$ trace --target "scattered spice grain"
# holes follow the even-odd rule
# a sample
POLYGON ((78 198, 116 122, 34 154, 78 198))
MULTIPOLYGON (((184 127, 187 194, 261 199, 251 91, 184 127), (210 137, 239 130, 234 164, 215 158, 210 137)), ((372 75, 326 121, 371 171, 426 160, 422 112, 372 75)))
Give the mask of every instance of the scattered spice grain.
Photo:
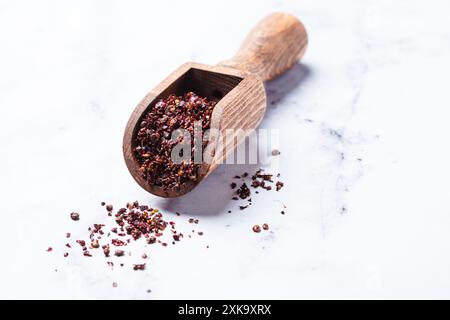
POLYGON ((254 225, 252 229, 255 233, 260 233, 261 231, 261 227, 258 225, 254 225))
POLYGON ((237 195, 242 199, 245 199, 249 197, 251 193, 250 194, 250 189, 247 187, 246 183, 243 183, 240 188, 236 191, 237 195))
POLYGON ((115 250, 115 256, 119 257, 123 256, 125 252, 122 250, 115 250))
POLYGON ((281 152, 277 149, 273 149, 275 150, 272 150, 272 155, 275 156, 280 155, 281 152))
POLYGON ((70 214, 71 219, 74 221, 78 221, 80 218, 80 217, 79 213, 73 212, 70 214))
POLYGON ((280 181, 277 181, 276 184, 276 191, 279 191, 284 185, 284 183, 280 181))

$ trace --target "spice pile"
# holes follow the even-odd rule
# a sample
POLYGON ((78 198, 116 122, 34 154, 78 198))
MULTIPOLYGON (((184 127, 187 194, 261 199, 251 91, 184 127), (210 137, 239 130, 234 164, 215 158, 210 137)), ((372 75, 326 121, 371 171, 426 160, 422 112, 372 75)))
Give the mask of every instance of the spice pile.
POLYGON ((203 151, 208 141, 204 141, 202 135, 204 131, 210 128, 212 112, 216 103, 205 98, 199 96, 192 92, 188 92, 182 96, 170 95, 167 99, 158 101, 141 120, 140 124, 140 128, 133 140, 133 148, 134 154, 140 166, 142 177, 151 184, 166 189, 179 189, 182 184, 188 181, 197 181, 199 164, 194 164, 194 144, 197 138, 202 140, 203 151), (191 161, 184 161, 180 164, 174 163, 171 157, 173 147, 184 140, 182 136, 176 140, 171 140, 172 132, 178 129, 182 129, 187 130, 190 135, 191 141, 191 161), (194 135, 194 125, 197 121, 201 122, 202 130, 194 135))
MULTIPOLYGON (((168 246, 168 243, 164 241, 162 236, 169 229, 171 242, 174 245, 184 237, 183 233, 177 231, 175 227, 175 222, 164 220, 163 214, 157 209, 151 208, 146 205, 141 205, 136 201, 128 203, 125 207, 119 209, 113 215, 113 205, 100 204, 106 208, 107 215, 114 218, 114 227, 106 229, 105 224, 94 224, 87 228, 88 233, 85 239, 78 239, 72 242, 68 241, 65 245, 67 251, 63 253, 64 258, 69 256, 69 250, 76 246, 81 248, 81 254, 87 257, 91 257, 97 251, 106 258, 110 258, 113 255, 117 257, 121 257, 125 255, 125 248, 133 241, 144 239, 148 245, 158 244, 164 247, 168 246)), ((133 270, 145 270, 145 263, 133 264, 133 270)), ((72 212, 69 217, 74 221, 80 221, 80 216, 77 212, 72 212)), ((187 222, 197 224, 200 220, 191 218, 187 222)), ((140 253, 141 259, 147 259, 147 253, 140 253)), ((107 261, 108 267, 113 267, 114 263, 111 261, 107 261)), ((71 233, 65 233, 68 240, 72 237, 71 233)), ((47 252, 53 251, 53 247, 48 247, 47 252)), ((198 231, 198 235, 203 235, 203 231, 198 231)), ((123 262, 119 266, 124 267, 123 262)), ((191 239, 191 234, 187 236, 191 239)), ((129 251, 128 255, 133 255, 129 251)), ((193 234, 197 231, 192 230, 193 234)))

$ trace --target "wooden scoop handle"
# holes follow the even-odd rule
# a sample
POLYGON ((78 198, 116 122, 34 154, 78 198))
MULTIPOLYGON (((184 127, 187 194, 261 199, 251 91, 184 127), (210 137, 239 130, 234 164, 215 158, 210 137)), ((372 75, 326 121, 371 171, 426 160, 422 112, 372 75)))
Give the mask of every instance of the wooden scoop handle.
POLYGON ((306 31, 302 23, 295 17, 289 14, 283 13, 273 13, 262 20, 253 28, 244 41, 236 55, 232 59, 221 62, 220 65, 236 68, 256 74, 264 81, 272 79, 288 70, 302 57, 306 49, 308 41, 306 31))

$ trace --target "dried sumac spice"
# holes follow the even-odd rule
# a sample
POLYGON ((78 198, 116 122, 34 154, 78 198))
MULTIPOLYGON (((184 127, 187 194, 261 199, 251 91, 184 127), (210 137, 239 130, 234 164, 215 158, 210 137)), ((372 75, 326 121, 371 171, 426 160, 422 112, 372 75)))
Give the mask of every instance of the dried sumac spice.
POLYGON ((284 185, 284 183, 280 181, 277 181, 276 184, 276 191, 279 191, 284 185))
POLYGON ((152 185, 161 187, 165 189, 179 189, 181 185, 189 181, 197 181, 200 164, 194 162, 195 150, 194 146, 196 141, 201 141, 203 151, 207 144, 207 139, 203 139, 203 132, 211 127, 211 116, 216 103, 189 91, 182 96, 170 95, 165 99, 158 100, 141 119, 139 125, 139 129, 133 138, 133 152, 140 166, 141 176, 152 185), (190 135, 191 149, 191 158, 176 164, 172 158, 172 149, 184 139, 183 134, 176 139, 172 139, 172 133, 180 128, 190 135), (201 126, 201 130, 193 130, 198 122, 201 126))
POLYGON ((119 256, 117 257, 123 256, 125 252, 122 250, 115 250, 115 256, 119 256))
POLYGON ((72 212, 70 215, 71 219, 75 221, 78 221, 80 218, 79 214, 75 212, 72 212))
POLYGON ((144 270, 145 268, 145 263, 143 264, 137 264, 133 265, 133 269, 136 270, 144 270))

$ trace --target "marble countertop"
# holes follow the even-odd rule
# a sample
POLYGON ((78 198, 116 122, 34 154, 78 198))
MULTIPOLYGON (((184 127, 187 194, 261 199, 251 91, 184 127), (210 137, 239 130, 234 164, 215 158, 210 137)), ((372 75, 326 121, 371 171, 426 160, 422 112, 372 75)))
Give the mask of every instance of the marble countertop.
POLYGON ((0 298, 212 299, 223 298, 450 298, 450 212, 448 184, 450 180, 447 122, 449 118, 450 32, 448 25, 449 1, 253 1, 20 1, 0 1, 0 144, 3 152, 0 159, 1 231, 0 298), (232 56, 251 27, 264 16, 275 11, 288 11, 303 20, 309 35, 309 46, 303 61, 281 77, 266 84, 268 109, 260 128, 279 129, 281 154, 274 164, 270 156, 263 167, 279 171, 286 186, 280 191, 255 196, 251 207, 240 213, 228 185, 235 174, 256 169, 251 165, 223 165, 193 192, 177 200, 164 200, 148 194, 135 183, 124 165, 121 147, 123 130, 130 113, 143 96, 169 73, 187 60, 211 64, 232 56), (166 248, 148 248, 149 258, 146 271, 136 272, 129 267, 135 257, 124 257, 127 267, 108 269, 104 257, 84 258, 76 250, 67 258, 63 258, 65 233, 71 231, 74 238, 83 234, 89 223, 103 223, 107 218, 99 202, 104 201, 119 206, 133 199, 160 208, 167 217, 189 232, 188 217, 198 218, 205 234, 166 248), (270 223, 270 232, 255 234, 250 229, 255 223, 270 223), (67 216, 72 210, 80 213, 83 219, 76 225, 67 216), (283 204, 287 206, 285 215, 279 214, 283 204), (54 252, 45 252, 50 245, 54 252))

